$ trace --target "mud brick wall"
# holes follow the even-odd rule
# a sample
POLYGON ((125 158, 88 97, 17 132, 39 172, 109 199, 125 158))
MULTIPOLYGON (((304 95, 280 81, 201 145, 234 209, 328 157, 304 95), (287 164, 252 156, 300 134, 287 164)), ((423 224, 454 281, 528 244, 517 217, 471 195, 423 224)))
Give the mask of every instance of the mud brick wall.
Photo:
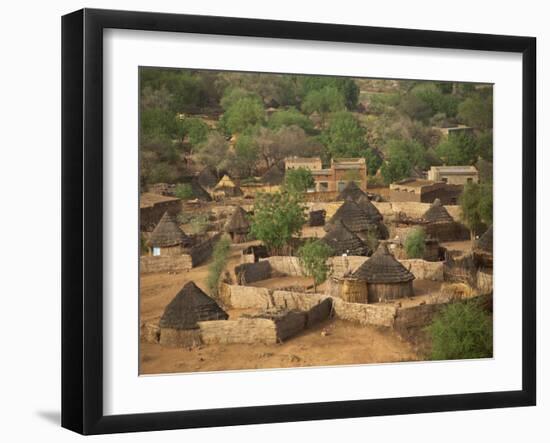
POLYGON ((227 306, 237 309, 246 309, 250 308, 267 309, 273 305, 270 292, 267 288, 261 288, 245 286, 222 284, 222 290, 219 292, 223 303, 227 306))
POLYGON ((393 326, 395 315, 396 317, 397 307, 393 305, 379 304, 371 304, 349 303, 335 297, 333 300, 333 308, 336 317, 344 320, 356 322, 365 325, 372 325, 389 327, 393 326))
POLYGON ((168 272, 181 272, 190 270, 193 266, 192 257, 186 253, 185 255, 175 256, 144 256, 140 257, 140 272, 143 273, 168 272))
POLYGON ((352 256, 344 257, 339 256, 335 257, 331 257, 329 260, 329 265, 332 269, 332 275, 335 277, 341 277, 348 272, 353 272, 367 260, 368 260, 368 257, 362 256, 352 256))
POLYGON ((271 267, 269 261, 261 261, 254 263, 246 263, 236 266, 234 271, 237 278, 238 283, 242 285, 270 278, 271 274, 271 267))
POLYGON ((270 298, 273 307, 290 310, 300 310, 305 311, 311 309, 329 297, 324 294, 309 294, 297 292, 278 290, 274 290, 270 298))
POLYGON ((304 274, 300 263, 298 257, 286 256, 273 256, 265 259, 260 259, 260 261, 268 261, 271 267, 272 271, 282 274, 290 276, 303 276, 304 274))
POLYGON ((206 344, 225 344, 238 343, 251 344, 256 343, 273 344, 277 343, 277 330, 275 322, 269 319, 257 319, 244 318, 235 320, 221 320, 198 322, 199 326, 202 342, 206 344))
POLYGON ((406 259, 404 260, 399 260, 403 265, 413 273, 417 279, 421 280, 444 281, 444 269, 445 265, 443 261, 437 262, 432 262, 426 261, 422 259, 406 259))

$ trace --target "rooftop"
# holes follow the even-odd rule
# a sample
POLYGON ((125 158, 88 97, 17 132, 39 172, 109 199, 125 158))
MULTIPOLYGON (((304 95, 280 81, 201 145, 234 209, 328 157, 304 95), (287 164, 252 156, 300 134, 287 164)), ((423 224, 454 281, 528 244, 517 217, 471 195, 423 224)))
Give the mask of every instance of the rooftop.
POLYGON ((173 197, 152 193, 143 193, 140 197, 140 209, 143 208, 153 207, 155 204, 160 203, 173 201, 177 201, 180 199, 173 197))
POLYGON ((441 173, 450 174, 476 174, 478 173, 477 169, 473 166, 463 165, 465 166, 431 166, 431 170, 437 171, 441 173))

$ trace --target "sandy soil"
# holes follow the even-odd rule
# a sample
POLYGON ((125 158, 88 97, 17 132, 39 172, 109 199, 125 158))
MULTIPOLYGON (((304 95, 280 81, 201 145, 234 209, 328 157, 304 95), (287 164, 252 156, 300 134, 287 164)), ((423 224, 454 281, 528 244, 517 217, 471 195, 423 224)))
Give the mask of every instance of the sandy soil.
MULTIPOLYGON (((419 358, 410 344, 400 339, 393 331, 380 329, 375 327, 367 327, 332 319, 293 338, 282 344, 272 345, 239 345, 210 345, 195 349, 168 348, 156 344, 140 343, 140 373, 145 374, 266 368, 279 368, 326 365, 360 364, 417 360, 419 358), (320 334, 324 329, 327 334, 320 334)), ((205 291, 207 288, 205 282, 208 270, 207 263, 188 272, 147 274, 140 276, 140 286, 141 322, 158 321, 166 306, 186 282, 193 281, 205 291)), ((286 287, 296 285, 311 285, 311 280, 306 278, 283 277, 261 282, 263 286, 274 287, 286 287)), ((231 271, 240 261, 240 251, 250 244, 246 243, 239 245, 233 245, 227 267, 231 271)), ((424 287, 422 283, 414 283, 420 293, 429 292, 433 287, 424 287)), ((230 318, 236 318, 246 311, 228 311, 230 318)))
POLYGON ((153 374, 177 372, 217 371, 224 370, 344 365, 419 360, 410 344, 399 339, 392 331, 362 326, 337 320, 330 320, 310 329, 282 344, 270 345, 255 344, 209 345, 194 349, 169 348, 154 344, 141 343, 141 357, 140 374, 153 374), (323 329, 328 335, 322 334, 323 329))

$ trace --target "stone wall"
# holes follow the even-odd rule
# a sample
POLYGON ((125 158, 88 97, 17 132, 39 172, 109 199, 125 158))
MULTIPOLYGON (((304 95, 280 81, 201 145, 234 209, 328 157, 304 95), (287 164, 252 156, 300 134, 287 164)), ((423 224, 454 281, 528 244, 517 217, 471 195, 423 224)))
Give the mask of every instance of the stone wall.
POLYGON ((267 279, 271 277, 271 267, 269 261, 259 261, 261 262, 244 263, 239 265, 235 267, 234 271, 237 278, 237 282, 241 285, 267 279))

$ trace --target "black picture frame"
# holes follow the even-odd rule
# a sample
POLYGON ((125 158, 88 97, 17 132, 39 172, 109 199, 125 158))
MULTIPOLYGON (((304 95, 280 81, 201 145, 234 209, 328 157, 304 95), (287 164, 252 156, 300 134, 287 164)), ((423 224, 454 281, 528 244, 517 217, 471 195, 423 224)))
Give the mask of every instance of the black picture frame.
POLYGON ((141 12, 83 9, 64 16, 62 20, 62 426, 82 434, 95 434, 312 420, 525 406, 536 405, 536 83, 536 38, 492 35, 295 22, 141 12), (522 54, 523 77, 522 122, 523 249, 522 268, 522 389, 516 391, 468 393, 464 394, 263 406, 106 416, 103 412, 103 339, 102 332, 103 200, 103 111, 103 30, 108 28, 307 40, 508 52, 522 54))

